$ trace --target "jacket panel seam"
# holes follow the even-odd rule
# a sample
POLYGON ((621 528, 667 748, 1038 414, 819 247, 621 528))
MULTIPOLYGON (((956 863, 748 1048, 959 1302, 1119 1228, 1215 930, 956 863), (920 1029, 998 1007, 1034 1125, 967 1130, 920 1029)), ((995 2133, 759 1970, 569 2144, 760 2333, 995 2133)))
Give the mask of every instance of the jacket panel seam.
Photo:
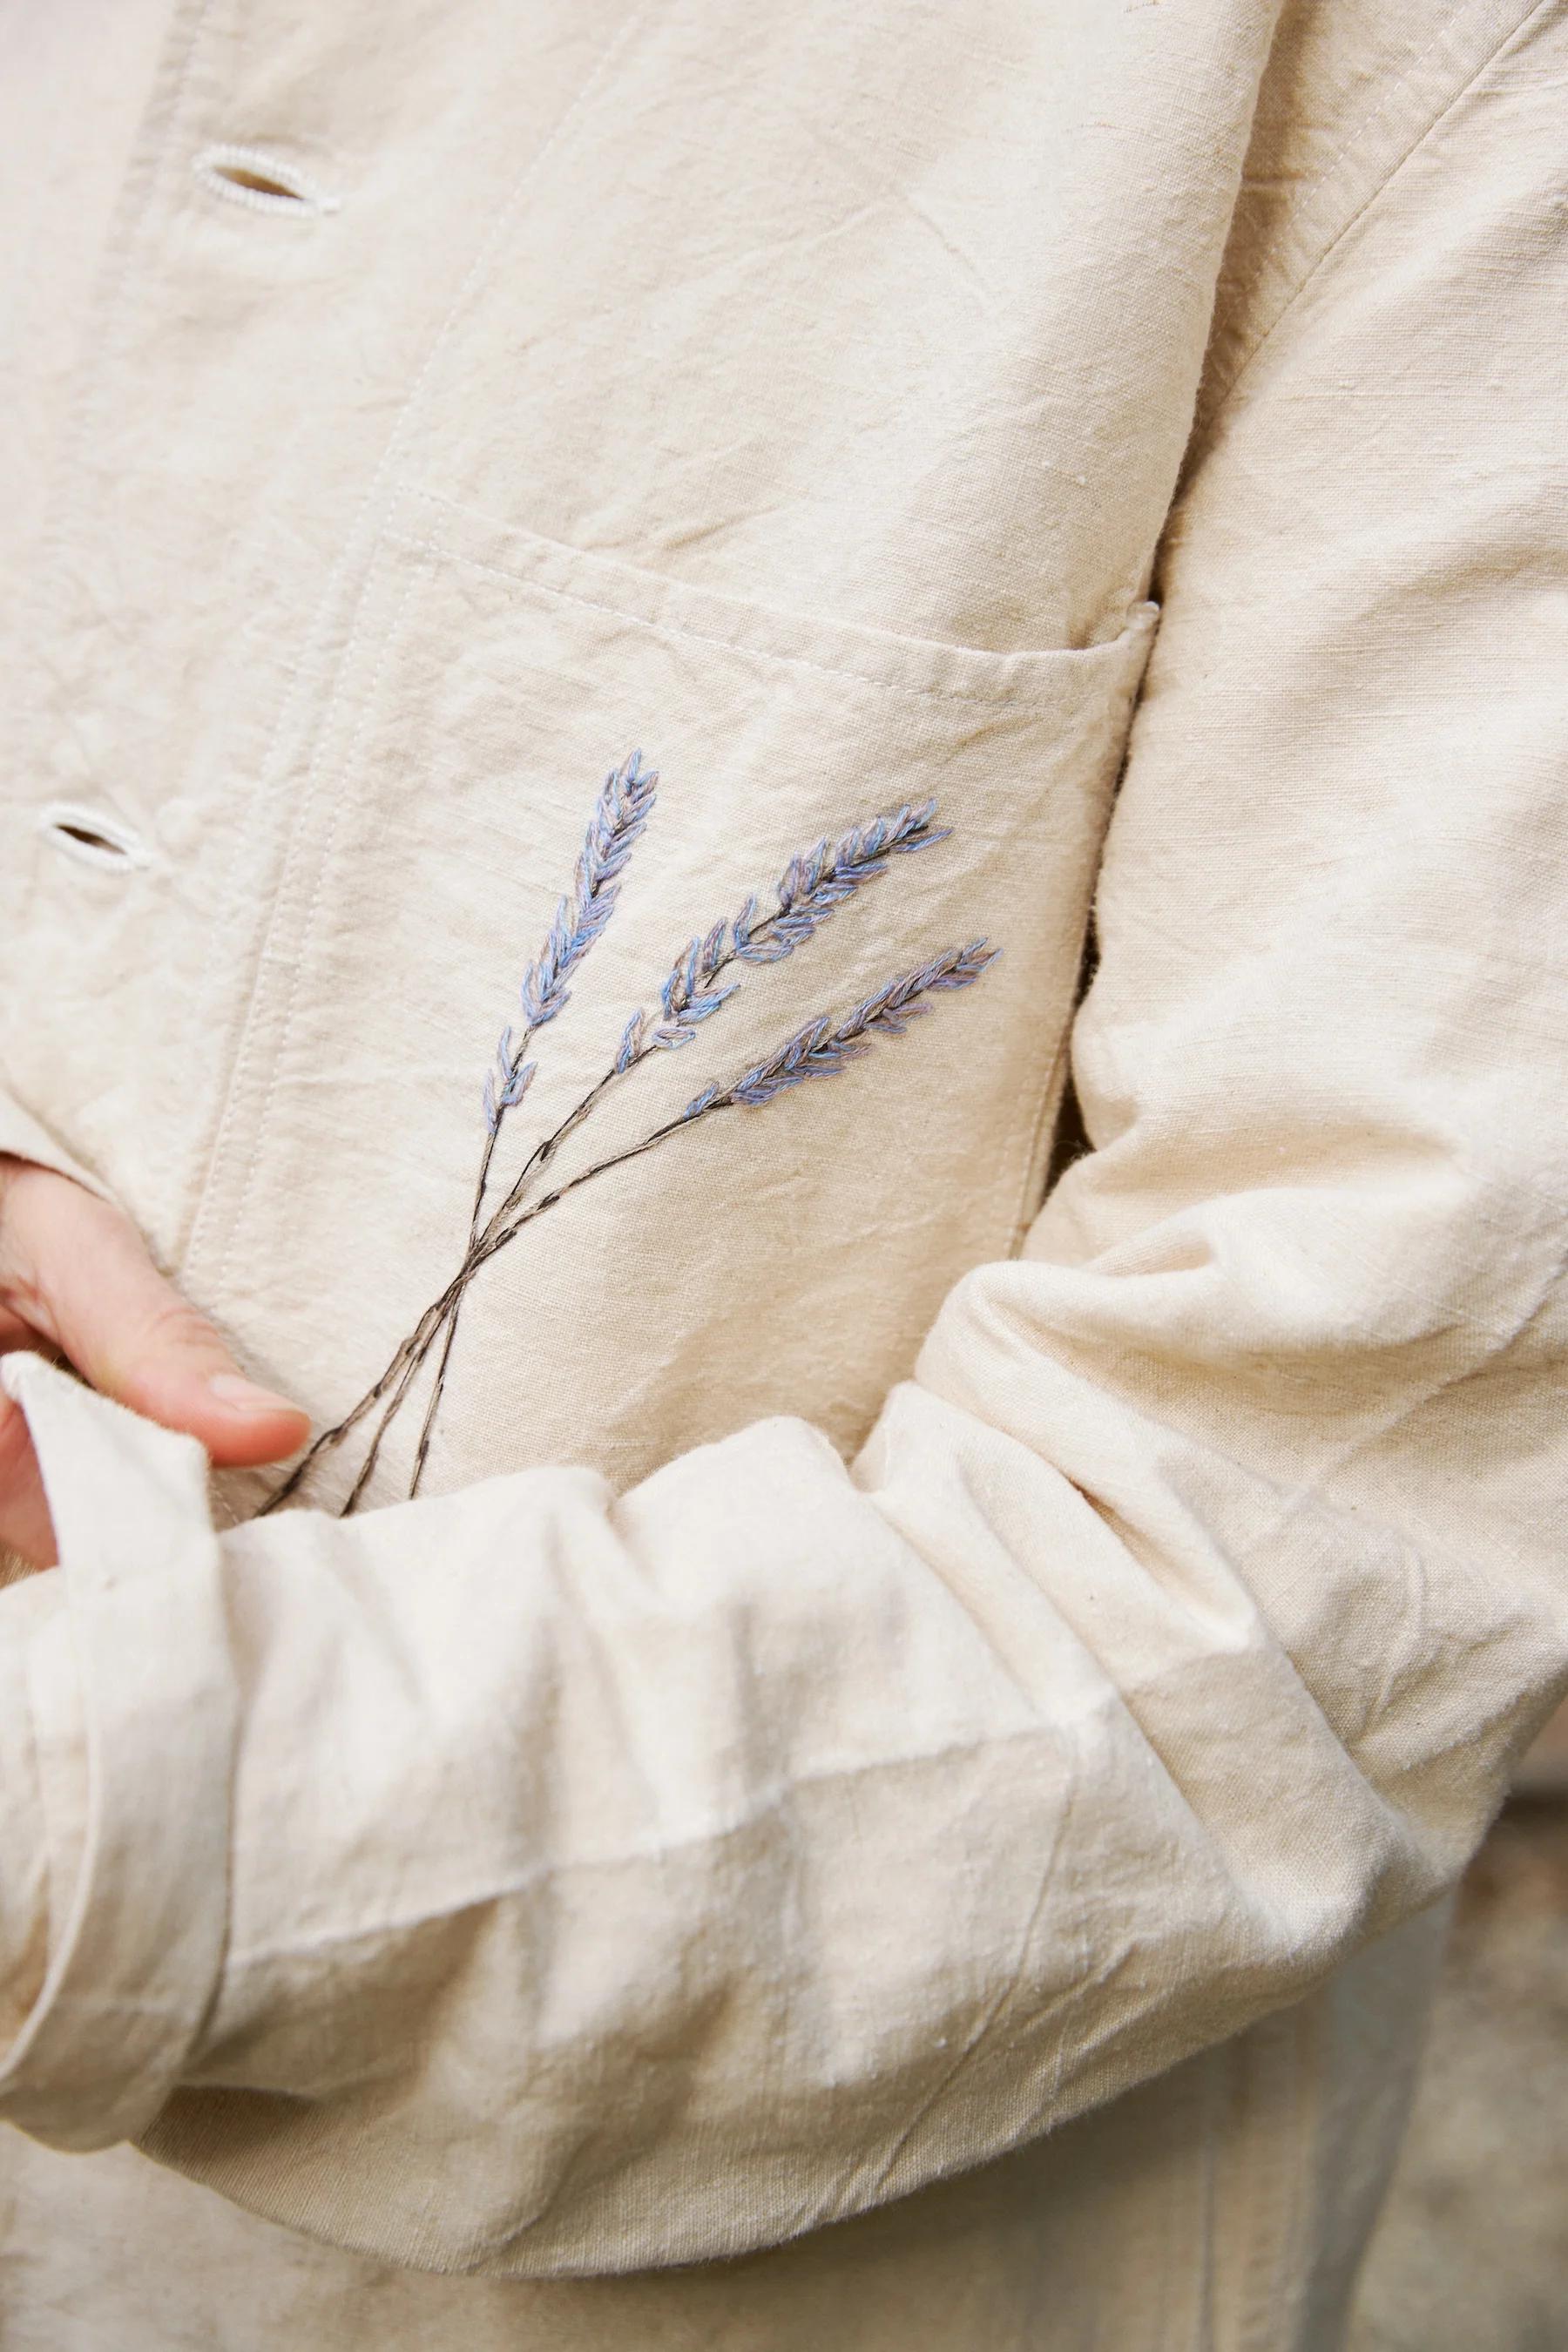
POLYGON ((734 639, 669 618, 653 619, 617 604, 546 582, 527 579, 483 560, 412 533, 390 530, 384 535, 386 542, 430 559, 453 563, 500 581, 520 597, 531 593, 607 615, 621 624, 658 637, 705 644, 740 658, 805 670, 865 687, 879 693, 918 699, 973 704, 991 709, 1040 710, 1025 691, 1012 688, 989 693, 921 686, 873 677, 869 673, 734 639))
MULTIPOLYGON (((1464 79, 1421 124, 1396 159, 1337 226, 1329 228, 1321 246, 1299 276, 1290 280, 1276 310, 1211 398, 1200 402, 1199 415, 1181 470, 1188 478, 1252 369, 1348 236, 1389 192, 1421 149, 1537 18, 1551 13, 1561 0, 1534 0, 1521 16, 1465 72, 1464 79)), ((1396 97, 1409 88, 1419 68, 1454 28, 1447 21, 1383 95, 1377 105, 1359 121, 1305 192, 1302 206, 1310 207, 1343 169, 1369 131, 1387 114, 1396 97)))
MULTIPOLYGON (((310 745, 304 782, 289 812, 292 840, 297 845, 307 810, 321 786, 321 761, 330 756, 331 731, 365 625, 365 600, 374 568, 367 564, 356 588, 352 572, 355 554, 405 437, 418 416, 429 379, 450 332, 541 168, 572 131, 645 20, 647 9, 636 6, 595 62, 537 150, 523 162, 489 223, 392 424, 389 435, 319 611, 312 645, 341 596, 347 594, 350 616, 347 639, 333 660, 331 678, 311 724, 307 680, 316 683, 304 648, 295 659, 273 724, 263 774, 270 778, 288 751, 297 707, 303 701, 310 745)), ((196 1267, 213 1219, 226 1213, 227 1231, 219 1236, 214 1291, 225 1292, 258 1166, 260 1134, 268 1120, 284 1035, 293 1016, 299 966, 288 988, 280 1031, 253 1083, 249 1066, 258 1046, 256 1000, 276 921, 264 926, 255 952, 252 985, 240 1003, 199 1179, 178 1252, 179 1273, 186 1280, 196 1267), (256 1133, 238 1170, 237 1183, 226 1182, 247 1093, 256 1101, 256 1133)), ((231 919, 248 873, 252 826, 273 796, 263 791, 253 796, 253 818, 238 836, 225 891, 216 894, 210 944, 215 952, 226 915, 231 919)), ((273 914, 289 902, 291 857, 285 846, 273 914)))

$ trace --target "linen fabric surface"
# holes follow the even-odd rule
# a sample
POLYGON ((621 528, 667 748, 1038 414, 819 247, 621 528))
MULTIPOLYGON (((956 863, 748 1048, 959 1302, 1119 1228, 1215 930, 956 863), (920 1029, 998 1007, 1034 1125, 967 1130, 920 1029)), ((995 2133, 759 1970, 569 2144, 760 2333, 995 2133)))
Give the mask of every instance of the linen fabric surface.
POLYGON ((603 779, 640 747, 658 795, 497 1153, 505 1178, 596 1082, 676 956, 814 845, 932 798, 947 837, 878 874, 673 1049, 632 1070, 561 1150, 565 1175, 951 949, 984 939, 996 960, 834 1075, 694 1120, 538 1216, 468 1291, 420 1496, 406 1500, 421 1411, 399 1416, 354 1516, 347 1444, 289 1507, 35 1356, 0 1365, 38 1447, 63 1562, 0 1593, 0 2333, 11 2347, 1331 2347, 1403 2119, 1447 1895, 1568 1671, 1563 1527, 1568 873, 1563 828, 1567 9, 1509 0, 790 5, 142 0, 5 21, 7 494, 0 1141, 117 1199, 248 1370, 331 1423, 359 1396, 461 1257, 481 1148, 485 1059, 556 913, 603 779), (1089 1149, 1052 1154, 1069 1067, 1089 1149))

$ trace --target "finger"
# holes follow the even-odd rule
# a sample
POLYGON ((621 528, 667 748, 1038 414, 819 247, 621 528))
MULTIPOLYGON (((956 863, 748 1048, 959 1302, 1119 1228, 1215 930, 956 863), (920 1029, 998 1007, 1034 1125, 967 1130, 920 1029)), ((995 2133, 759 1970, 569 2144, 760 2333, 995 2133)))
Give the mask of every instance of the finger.
POLYGON ((33 1327, 7 1309, 4 1302, 4 1291, 0 1288, 0 1354, 28 1347, 34 1343, 36 1334, 33 1327))
POLYGON ((58 1557, 53 1527, 35 1454, 22 1411, 8 1398, 0 1393, 0 1545, 5 1545, 35 1568, 53 1567, 58 1557))
POLYGON ((0 1265, 0 1305, 54 1341, 91 1385, 154 1421, 196 1436, 217 1465, 240 1465, 273 1461, 295 1450, 309 1434, 308 1415, 287 1400, 244 1379, 220 1334, 158 1273, 137 1231, 118 1209, 54 1171, 29 1168, 9 1179, 5 1192, 4 1262, 0 1265))

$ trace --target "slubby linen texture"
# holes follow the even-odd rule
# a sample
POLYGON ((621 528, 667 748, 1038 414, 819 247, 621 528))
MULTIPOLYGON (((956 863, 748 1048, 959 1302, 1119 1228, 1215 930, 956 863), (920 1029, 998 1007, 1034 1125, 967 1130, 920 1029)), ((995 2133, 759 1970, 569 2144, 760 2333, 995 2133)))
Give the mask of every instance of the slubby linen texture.
POLYGON ((767 1108, 701 1118, 531 1223, 467 1288, 424 1465, 418 1409, 397 1417, 353 1517, 347 1461, 263 1518, 268 1473, 226 1473, 36 1357, 6 1358, 56 1511, 63 1565, 0 1592, 0 2299, 8 2345, 767 2347, 1331 2347, 1398 2134, 1446 1897, 1568 1670, 1565 676, 1568 10, 1547 5, 139 5, 91 47, 89 16, 4 36, 11 436, 0 917, 0 1141, 115 1197, 250 1370, 332 1423, 450 1277, 470 1216, 497 1019, 549 928, 599 783, 640 745, 659 803, 497 1145, 492 1193, 607 1067, 680 942, 816 839, 934 797, 950 832, 603 1099, 597 1154, 962 941, 1002 953, 909 1034, 767 1108), (1069 1066, 1089 1150, 1049 1179, 1069 1066))

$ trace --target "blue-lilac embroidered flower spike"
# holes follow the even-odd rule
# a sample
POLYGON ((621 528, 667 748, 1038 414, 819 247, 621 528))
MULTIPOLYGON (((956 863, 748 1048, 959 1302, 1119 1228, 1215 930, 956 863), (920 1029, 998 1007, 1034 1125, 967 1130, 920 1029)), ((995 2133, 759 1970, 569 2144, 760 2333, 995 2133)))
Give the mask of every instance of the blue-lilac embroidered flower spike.
POLYGON ((834 1075, 868 1051, 877 1036, 902 1034, 909 1022, 931 1009, 925 1000, 935 993, 970 985, 1002 951, 983 939, 952 950, 888 982, 836 1024, 824 1013, 785 1039, 773 1053, 726 1087, 715 1082, 689 1101, 681 1118, 689 1121, 709 1110, 736 1105, 756 1108, 788 1088, 816 1077, 834 1075))
POLYGON ((759 919, 757 896, 750 894, 733 919, 720 920, 703 938, 692 937, 676 958, 660 991, 663 1019, 649 1028, 647 1010, 635 1012, 623 1032, 614 1067, 621 1074, 647 1051, 680 1047, 737 991, 738 979, 718 987, 707 985, 732 961, 764 963, 783 960, 812 937, 832 910, 888 869, 894 856, 911 854, 949 837, 951 828, 935 825, 935 798, 875 816, 831 842, 825 836, 793 856, 775 887, 776 911, 759 919))
POLYGON ((775 910, 760 916, 754 893, 734 916, 686 942, 659 988, 661 1020, 639 1009, 626 1024, 612 1067, 529 1155, 501 1205, 482 1223, 489 1169, 503 1118, 523 1097, 536 1066, 524 1057, 531 1034, 556 1017, 569 1001, 568 979, 609 920, 625 866, 652 809, 658 778, 637 752, 605 779, 586 833, 570 893, 561 899, 545 945, 521 982, 522 1032, 504 1029, 483 1091, 487 1136, 463 1265, 396 1351, 381 1377, 342 1420, 322 1433, 262 1508, 269 1511, 296 1489, 315 1457, 347 1435, 383 1398, 389 1398, 363 1464, 342 1510, 353 1511, 371 1475, 383 1440, 426 1356, 439 1339, 443 1349, 416 1455, 410 1495, 416 1490, 443 1390, 465 1289, 482 1265, 531 1222, 580 1186, 651 1149, 710 1110, 763 1105, 794 1086, 838 1072, 883 1035, 899 1034, 936 993, 969 985, 1001 951, 982 939, 954 949, 892 979, 838 1020, 821 1013, 727 1086, 715 1082, 642 1139, 591 1164, 524 1207, 524 1190, 590 1111, 609 1083, 654 1051, 680 1046, 736 992, 742 979, 721 980, 730 964, 777 962, 813 937, 830 913, 902 856, 948 839, 951 828, 935 826, 935 799, 873 817, 830 842, 824 836, 791 858, 775 887, 775 910))
POLYGON ((532 1061, 522 1061, 521 1046, 515 1044, 513 1027, 508 1024, 498 1044, 494 1068, 487 1076, 482 1095, 486 1126, 493 1137, 498 1130, 501 1115, 520 1102, 538 1066, 532 1061))
POLYGON ((524 975, 520 996, 525 1024, 522 1039, 514 1045, 511 1027, 502 1032, 494 1067, 486 1078, 483 1099, 486 1126, 493 1138, 504 1112, 520 1102, 537 1066, 521 1059, 530 1035, 556 1017, 571 998, 565 982, 604 929, 618 897, 619 878, 654 805, 658 772, 645 768, 639 750, 608 775, 596 802, 576 864, 571 892, 562 898, 543 949, 524 975))

